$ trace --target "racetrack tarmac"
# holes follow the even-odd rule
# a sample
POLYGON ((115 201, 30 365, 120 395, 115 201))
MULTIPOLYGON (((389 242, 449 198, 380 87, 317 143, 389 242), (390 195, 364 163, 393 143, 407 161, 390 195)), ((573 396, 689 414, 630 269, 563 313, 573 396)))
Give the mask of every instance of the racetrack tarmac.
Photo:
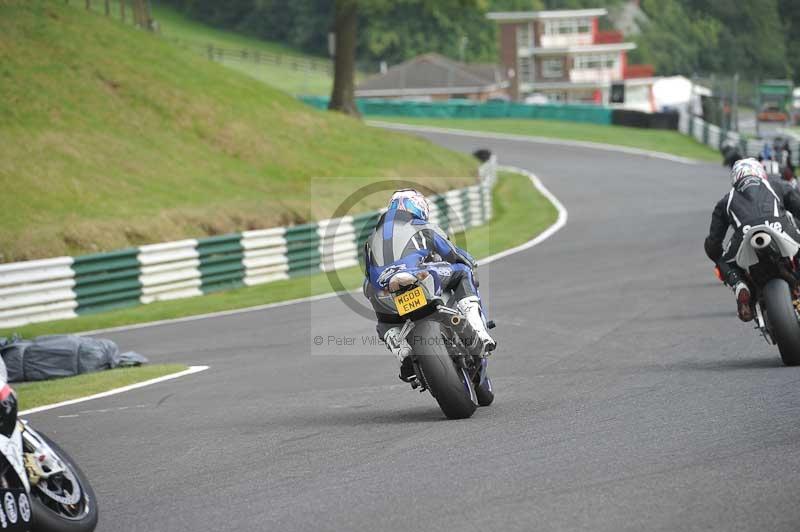
POLYGON ((103 335, 156 361, 211 365, 203 373, 108 398, 31 415, 32 422, 73 453, 94 484, 101 507, 100 531, 157 531, 542 530, 638 531, 643 530, 800 530, 800 368, 783 368, 776 350, 735 317, 734 297, 715 279, 702 247, 714 202, 728 190, 725 168, 711 164, 692 165, 589 149, 427 134, 438 143, 462 151, 489 146, 503 163, 533 170, 570 211, 567 226, 541 245, 481 268, 481 282, 500 346, 491 366, 497 401, 468 420, 447 422, 429 394, 419 394, 397 379, 396 360, 381 346, 348 348, 313 345, 314 335, 360 338, 373 334, 373 324, 335 299, 103 335))

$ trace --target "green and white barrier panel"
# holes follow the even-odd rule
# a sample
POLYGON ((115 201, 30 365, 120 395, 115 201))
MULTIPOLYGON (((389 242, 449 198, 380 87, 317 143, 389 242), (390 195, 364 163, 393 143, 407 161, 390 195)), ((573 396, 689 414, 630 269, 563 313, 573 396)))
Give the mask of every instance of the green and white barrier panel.
POLYGON ((0 323, 10 326, 15 326, 34 321, 44 321, 73 318, 77 315, 75 310, 78 305, 75 290, 75 273, 72 268, 73 262, 72 257, 59 257, 50 259, 21 262, 0 265, 0 323))
MULTIPOLYGON (((80 315, 160 301, 196 296, 240 286, 248 286, 351 267, 358 265, 364 244, 383 211, 376 211, 347 217, 294 226, 249 231, 227 235, 154 244, 107 253, 0 264, 0 328, 16 327, 28 323, 73 318, 80 315)), ((496 163, 494 159, 480 167, 481 184, 449 192, 432 198, 431 219, 447 230, 455 232, 486 223, 492 216, 491 190, 496 178, 496 163)))

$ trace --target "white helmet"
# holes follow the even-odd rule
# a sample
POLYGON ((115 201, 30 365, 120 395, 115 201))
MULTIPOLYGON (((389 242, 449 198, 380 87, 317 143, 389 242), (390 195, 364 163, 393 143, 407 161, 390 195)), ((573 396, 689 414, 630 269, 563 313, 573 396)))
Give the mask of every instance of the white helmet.
POLYGON ((747 177, 759 177, 763 179, 767 179, 767 175, 765 170, 761 163, 754 158, 745 158, 735 162, 731 170, 731 184, 734 186, 741 180, 747 177))
POLYGON ((429 217, 429 204, 427 198, 421 193, 413 189, 401 189, 392 194, 388 207, 388 211, 393 209, 407 211, 416 217, 422 220, 427 221, 429 217))

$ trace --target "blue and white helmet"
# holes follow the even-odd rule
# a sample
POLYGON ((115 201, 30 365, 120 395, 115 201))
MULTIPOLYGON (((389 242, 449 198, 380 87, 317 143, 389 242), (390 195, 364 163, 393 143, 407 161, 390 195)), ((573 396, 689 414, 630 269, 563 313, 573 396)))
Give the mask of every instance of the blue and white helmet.
POLYGON ((409 212, 416 217, 427 222, 429 218, 429 204, 427 198, 421 193, 413 189, 401 189, 392 194, 387 210, 391 210, 395 209, 409 212))
POLYGON ((745 158, 735 162, 730 172, 732 186, 735 186, 738 182, 747 177, 759 177, 763 179, 767 179, 766 171, 760 162, 754 158, 745 158))

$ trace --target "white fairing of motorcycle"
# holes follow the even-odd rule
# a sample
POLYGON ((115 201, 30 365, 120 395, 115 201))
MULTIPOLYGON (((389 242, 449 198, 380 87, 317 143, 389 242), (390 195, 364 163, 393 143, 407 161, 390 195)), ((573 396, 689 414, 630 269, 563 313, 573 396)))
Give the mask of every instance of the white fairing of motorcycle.
MULTIPOLYGON (((12 466, 24 485, 26 492, 30 491, 28 476, 23 463, 23 451, 21 431, 23 427, 21 423, 17 422, 14 430, 10 437, 0 434, 0 451, 12 466)), ((4 388, 7 384, 7 369, 1 357, 0 359, 0 389, 4 388)))
POLYGON ((736 262, 740 267, 747 270, 751 266, 758 263, 759 259, 754 241, 759 233, 764 233, 769 236, 771 246, 776 247, 782 256, 788 258, 794 257, 800 250, 800 245, 785 233, 780 226, 763 224, 754 226, 743 232, 743 240, 737 253, 736 262))
POLYGON ((30 491, 29 480, 23 462, 23 453, 21 429, 21 424, 18 422, 16 427, 10 438, 0 434, 0 451, 12 466, 25 487, 26 492, 30 491))

